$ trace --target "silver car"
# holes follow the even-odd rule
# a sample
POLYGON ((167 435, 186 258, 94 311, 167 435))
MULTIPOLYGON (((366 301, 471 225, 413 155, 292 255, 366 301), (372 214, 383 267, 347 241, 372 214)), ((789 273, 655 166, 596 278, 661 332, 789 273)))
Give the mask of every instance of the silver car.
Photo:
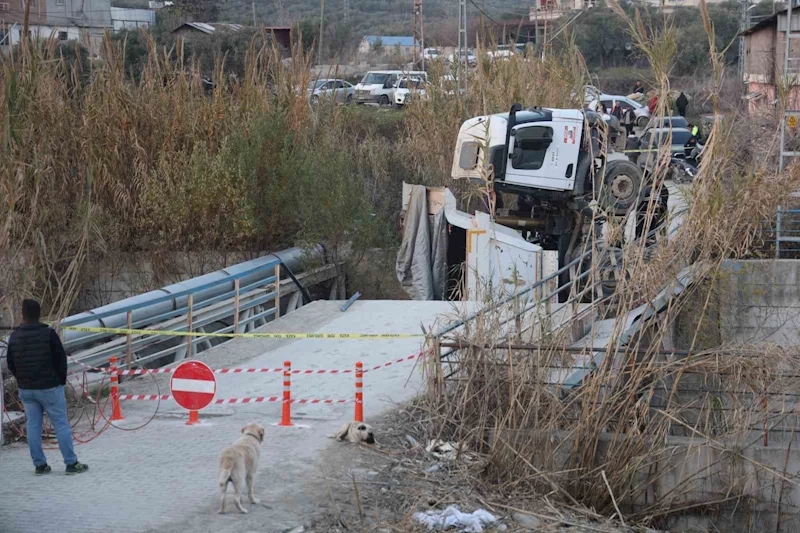
POLYGON ((338 79, 320 79, 310 81, 307 92, 312 104, 317 104, 321 99, 331 98, 340 103, 351 103, 353 96, 353 85, 344 80, 338 79))

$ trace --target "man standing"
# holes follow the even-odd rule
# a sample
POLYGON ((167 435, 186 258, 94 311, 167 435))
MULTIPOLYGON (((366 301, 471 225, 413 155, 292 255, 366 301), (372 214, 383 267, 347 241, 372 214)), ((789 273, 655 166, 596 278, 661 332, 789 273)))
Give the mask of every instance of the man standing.
POLYGON ((643 94, 644 92, 644 88, 642 82, 637 80, 633 89, 632 94, 643 94))
POLYGON ((24 300, 22 304, 22 324, 13 331, 8 341, 7 356, 8 367, 17 380, 20 398, 23 404, 27 419, 27 438, 30 452, 37 475, 49 473, 52 469, 47 463, 42 446, 42 429, 44 412, 49 417, 55 430, 58 444, 66 466, 66 474, 78 474, 89 470, 87 465, 79 463, 74 451, 71 430, 68 419, 64 389, 67 376, 67 363, 65 351, 56 332, 47 325, 40 322, 41 307, 35 300, 24 300))
POLYGON ((685 117, 686 115, 686 110, 689 102, 687 97, 682 91, 677 99, 676 99, 675 103, 680 116, 685 117))

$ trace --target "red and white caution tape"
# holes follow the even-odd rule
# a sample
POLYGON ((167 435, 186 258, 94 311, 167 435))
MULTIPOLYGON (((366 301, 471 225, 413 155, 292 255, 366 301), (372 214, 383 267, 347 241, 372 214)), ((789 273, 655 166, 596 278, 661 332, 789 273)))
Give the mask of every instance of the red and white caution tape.
MULTIPOLYGON (((278 396, 272 396, 268 397, 233 398, 223 399, 215 399, 212 404, 220 405, 258 403, 281 402, 282 398, 278 396)), ((166 401, 173 400, 172 395, 139 395, 129 394, 127 395, 119 395, 119 400, 127 401, 134 400, 157 401, 155 400, 166 401)), ((291 399, 289 403, 302 404, 342 404, 351 402, 353 400, 339 399, 291 399)))
MULTIPOLYGON (((212 370, 216 374, 262 373, 276 373, 283 372, 284 368, 223 368, 212 370)), ((299 374, 306 375, 331 374, 350 374, 356 371, 353 369, 298 369, 290 371, 295 375, 299 374)), ((155 369, 117 370, 117 375, 143 375, 148 374, 171 373, 175 371, 175 368, 159 368, 155 369)), ((419 358, 423 358, 426 352, 421 352, 407 357, 384 363, 364 370, 364 372, 374 371, 419 358)))
MULTIPOLYGON (((76 360, 70 356, 67 356, 69 361, 82 367, 86 370, 91 370, 89 371, 96 372, 107 373, 110 371, 107 369, 105 369, 91 366, 76 360)), ((68 374, 73 374, 73 372, 68 372, 68 374)))

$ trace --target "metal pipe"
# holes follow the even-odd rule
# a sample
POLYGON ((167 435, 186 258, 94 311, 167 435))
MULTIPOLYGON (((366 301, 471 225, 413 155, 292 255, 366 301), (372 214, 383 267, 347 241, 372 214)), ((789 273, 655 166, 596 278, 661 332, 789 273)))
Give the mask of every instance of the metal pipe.
POLYGON ((344 312, 361 296, 361 292, 357 292, 351 296, 343 305, 341 308, 341 311, 344 312))
POLYGON ((546 224, 545 221, 527 218, 512 216, 495 216, 495 222, 502 225, 514 228, 535 229, 544 229, 546 224))
MULTIPOLYGON (((132 312, 133 323, 139 326, 164 318, 186 307, 189 293, 193 296, 194 310, 203 308, 203 303, 226 293, 233 293, 235 280, 240 280, 241 286, 245 288, 275 275, 274 265, 281 264, 296 272, 302 272, 307 263, 306 259, 324 261, 324 254, 321 247, 316 247, 310 250, 293 248, 241 263, 201 276, 116 302, 93 310, 68 317, 61 322, 60 326, 75 326, 120 328, 127 324, 127 313, 132 312)), ((94 333, 67 330, 63 332, 63 341, 72 349, 94 343, 105 338, 113 336, 94 333)))
MULTIPOLYGON (((585 346, 581 347, 563 346, 551 346, 539 344, 511 344, 483 345, 474 343, 462 342, 442 342, 440 347, 462 349, 467 348, 490 349, 507 349, 523 351, 530 351, 549 350, 562 351, 572 353, 595 352, 607 352, 609 347, 603 347, 585 346)), ((618 352, 624 349, 624 353, 668 355, 689 356, 697 353, 686 350, 649 350, 645 348, 627 349, 623 347, 616 350, 618 352)))

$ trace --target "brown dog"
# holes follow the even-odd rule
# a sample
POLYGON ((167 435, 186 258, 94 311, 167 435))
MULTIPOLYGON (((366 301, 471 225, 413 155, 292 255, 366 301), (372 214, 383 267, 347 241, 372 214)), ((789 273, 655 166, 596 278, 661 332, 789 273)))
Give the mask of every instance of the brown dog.
POLYGON ((225 503, 225 493, 229 482, 233 484, 235 495, 235 503, 238 510, 242 513, 247 513, 241 502, 246 489, 249 500, 253 505, 259 503, 254 494, 254 479, 260 456, 260 452, 265 433, 264 427, 256 423, 249 423, 241 429, 242 436, 230 447, 225 449, 220 456, 218 481, 220 492, 220 506, 219 513, 224 513, 225 503))
POLYGON ((352 443, 356 443, 363 442, 369 444, 374 444, 375 442, 373 429, 370 425, 360 422, 353 421, 344 424, 337 433, 331 436, 331 437, 341 441, 347 440, 352 443))

